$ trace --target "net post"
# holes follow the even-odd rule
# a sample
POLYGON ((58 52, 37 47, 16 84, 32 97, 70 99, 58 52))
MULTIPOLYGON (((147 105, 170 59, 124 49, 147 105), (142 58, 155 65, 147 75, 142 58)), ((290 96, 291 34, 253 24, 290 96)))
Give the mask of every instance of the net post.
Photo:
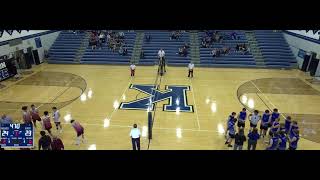
POLYGON ((149 140, 152 139, 152 113, 150 110, 148 113, 148 138, 149 140))

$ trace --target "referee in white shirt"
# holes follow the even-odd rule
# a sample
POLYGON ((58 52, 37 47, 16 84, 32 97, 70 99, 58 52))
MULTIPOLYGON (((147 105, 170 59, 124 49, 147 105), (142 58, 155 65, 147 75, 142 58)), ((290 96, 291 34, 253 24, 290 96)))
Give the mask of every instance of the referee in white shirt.
POLYGON ((165 58, 165 52, 162 48, 158 51, 158 55, 159 61, 163 61, 158 64, 162 64, 163 66, 164 72, 166 72, 165 65, 166 67, 165 58))
POLYGON ((132 140, 133 151, 134 150, 138 150, 136 149, 140 150, 140 134, 141 134, 139 129, 137 128, 137 124, 134 124, 133 127, 130 132, 130 136, 132 140))
POLYGON ((188 65, 188 77, 190 77, 190 74, 193 79, 193 72, 194 66, 193 62, 190 62, 188 65))

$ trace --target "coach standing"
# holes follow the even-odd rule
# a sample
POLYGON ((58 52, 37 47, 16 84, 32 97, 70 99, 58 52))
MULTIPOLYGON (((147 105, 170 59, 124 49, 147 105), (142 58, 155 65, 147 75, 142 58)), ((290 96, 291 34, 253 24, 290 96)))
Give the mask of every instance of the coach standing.
POLYGON ((137 128, 137 124, 134 124, 132 129, 131 130, 130 135, 132 142, 133 150, 138 150, 136 149, 140 150, 140 134, 141 134, 139 129, 137 128))

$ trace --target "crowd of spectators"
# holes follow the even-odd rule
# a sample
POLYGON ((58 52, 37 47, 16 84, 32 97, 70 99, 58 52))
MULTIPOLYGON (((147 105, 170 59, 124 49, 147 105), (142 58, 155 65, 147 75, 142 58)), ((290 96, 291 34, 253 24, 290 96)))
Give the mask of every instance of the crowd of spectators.
MULTIPOLYGON (((238 40, 241 38, 240 37, 236 31, 233 31, 229 34, 224 33, 224 32, 209 30, 207 30, 202 38, 201 43, 201 47, 204 48, 208 48, 212 47, 214 43, 223 43, 223 39, 224 41, 226 38, 234 40, 238 40)), ((248 54, 250 51, 249 47, 248 47, 244 44, 237 44, 236 47, 231 47, 224 45, 224 47, 220 48, 213 48, 211 52, 212 56, 215 57, 219 57, 222 55, 227 55, 231 52, 242 52, 242 54, 248 54)))
POLYGON ((120 56, 121 55, 124 56, 128 54, 128 51, 127 46, 125 42, 125 35, 123 31, 116 32, 111 30, 107 31, 91 31, 90 37, 89 44, 92 48, 93 49, 102 49, 103 44, 106 44, 109 49, 113 51, 111 52, 118 52, 120 56))

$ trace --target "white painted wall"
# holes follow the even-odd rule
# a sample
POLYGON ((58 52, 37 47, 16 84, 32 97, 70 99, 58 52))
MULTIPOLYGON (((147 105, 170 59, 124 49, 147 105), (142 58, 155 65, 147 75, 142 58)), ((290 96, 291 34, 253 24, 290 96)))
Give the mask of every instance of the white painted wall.
MULTIPOLYGON (((31 46, 34 50, 37 49, 36 46, 35 40, 33 40, 37 37, 33 37, 34 38, 27 39, 22 41, 22 44, 20 44, 16 46, 9 46, 9 44, 8 44, 1 46, 0 47, 0 56, 7 55, 8 55, 13 52, 17 51, 17 47, 20 51, 22 49, 26 49, 31 46)), ((37 36, 40 37, 42 45, 42 48, 39 48, 39 56, 41 62, 44 58, 44 52, 45 50, 49 50, 51 46, 59 35, 60 31, 56 32, 40 36, 37 36)))
POLYGON ((49 30, 33 30, 25 31, 27 30, 22 30, 21 33, 18 33, 15 29, 12 34, 13 35, 8 34, 5 30, 4 32, 1 38, 0 37, 0 42, 3 42, 4 41, 13 39, 23 37, 29 35, 40 33, 47 31, 49 30))
POLYGON ((284 36, 287 41, 289 45, 292 50, 292 51, 296 58, 300 69, 304 60, 298 56, 298 52, 300 48, 301 49, 307 52, 308 52, 312 51, 318 53, 316 54, 320 54, 320 44, 319 44, 309 41, 303 39, 295 36, 284 33, 284 36))

